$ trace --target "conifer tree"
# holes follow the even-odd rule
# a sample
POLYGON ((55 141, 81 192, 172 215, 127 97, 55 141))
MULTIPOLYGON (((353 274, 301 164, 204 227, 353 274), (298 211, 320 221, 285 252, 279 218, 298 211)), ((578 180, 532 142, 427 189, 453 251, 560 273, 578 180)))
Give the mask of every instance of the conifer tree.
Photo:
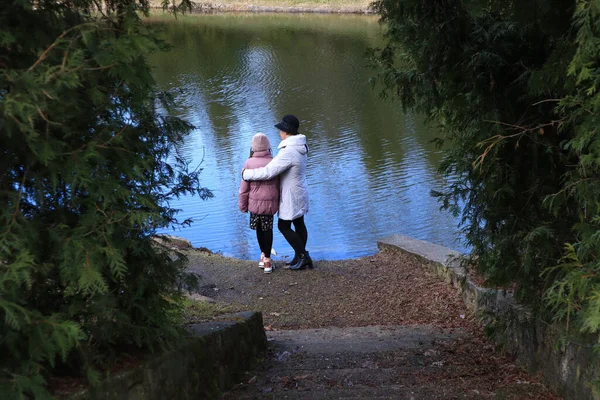
POLYGON ((600 328, 600 164, 600 95, 600 2, 593 0, 552 0, 548 1, 478 0, 378 0, 375 6, 387 28, 387 45, 373 54, 373 60, 380 72, 379 78, 389 93, 400 98, 404 107, 422 112, 440 127, 439 143, 448 141, 441 170, 450 178, 446 189, 437 194, 443 207, 462 217, 461 227, 478 267, 492 284, 506 285, 516 283, 518 299, 538 307, 536 311, 551 310, 549 315, 580 331, 597 333, 600 328))
MULTIPOLYGON (((158 350, 181 336, 179 299, 184 285, 194 285, 194 277, 186 273, 183 259, 173 260, 150 240, 157 229, 189 223, 178 221, 169 201, 184 194, 195 194, 205 198, 212 194, 200 185, 200 170, 189 165, 177 149, 193 126, 168 114, 173 102, 169 94, 156 92, 146 54, 167 48, 140 18, 149 11, 148 0, 6 0, 0 10, 0 252, 0 398, 48 398, 47 382, 49 374, 86 372, 93 382, 103 367, 119 355, 139 349, 158 350)), ((189 1, 176 6, 164 2, 174 11, 184 10, 189 1)))
POLYGON ((577 210, 577 218, 573 228, 573 237, 565 246, 562 259, 557 267, 549 269, 547 274, 552 280, 551 288, 546 292, 546 298, 556 319, 566 321, 567 327, 577 332, 597 334, 600 330, 600 113, 600 1, 579 0, 573 20, 575 51, 571 55, 567 75, 571 86, 566 96, 562 98, 557 108, 565 131, 572 131, 572 135, 563 143, 563 150, 569 154, 572 166, 564 176, 560 190, 554 195, 546 199, 546 205, 553 210, 557 218, 561 218, 565 209, 571 208, 577 210))

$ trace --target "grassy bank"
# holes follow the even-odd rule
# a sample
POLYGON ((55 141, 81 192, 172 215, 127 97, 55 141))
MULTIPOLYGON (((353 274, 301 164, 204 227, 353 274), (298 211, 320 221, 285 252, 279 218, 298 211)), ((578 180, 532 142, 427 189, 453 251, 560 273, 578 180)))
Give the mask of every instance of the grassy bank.
MULTIPOLYGON (((193 11, 196 12, 270 12, 312 12, 355 13, 368 13, 372 0, 249 0, 245 1, 237 0, 207 0, 205 1, 195 1, 193 11)), ((161 0, 151 0, 152 7, 157 8, 162 8, 161 0)))

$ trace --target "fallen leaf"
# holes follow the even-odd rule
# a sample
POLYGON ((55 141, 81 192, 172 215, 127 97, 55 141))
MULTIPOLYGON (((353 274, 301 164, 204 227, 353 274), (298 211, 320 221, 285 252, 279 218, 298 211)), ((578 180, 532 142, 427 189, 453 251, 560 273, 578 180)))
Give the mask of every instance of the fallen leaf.
MULTIPOLYGON (((277 353, 276 356, 277 360, 280 361, 284 361, 284 362, 290 359, 292 355, 293 354, 287 351, 283 351, 282 353, 277 353)), ((287 378, 289 378, 288 376, 287 378)))
POLYGON ((284 388, 289 388, 294 386, 294 382, 293 378, 289 377, 290 376, 286 376, 280 379, 283 384, 284 388))
POLYGON ((430 349, 424 352, 424 356, 429 357, 438 355, 439 353, 438 351, 433 349, 430 349))

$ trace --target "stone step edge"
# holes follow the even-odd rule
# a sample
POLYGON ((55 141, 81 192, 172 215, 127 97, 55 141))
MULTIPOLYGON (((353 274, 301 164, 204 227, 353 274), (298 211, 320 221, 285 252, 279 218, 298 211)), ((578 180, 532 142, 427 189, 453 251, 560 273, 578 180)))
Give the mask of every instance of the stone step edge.
POLYGON ((235 385, 247 370, 254 368, 255 364, 266 355, 268 345, 261 312, 247 311, 219 316, 212 321, 195 324, 188 326, 190 337, 173 350, 151 356, 139 365, 113 374, 101 380, 98 384, 75 393, 59 396, 71 400, 95 400, 140 399, 154 400, 190 398, 217 399, 221 397, 222 393, 235 385))

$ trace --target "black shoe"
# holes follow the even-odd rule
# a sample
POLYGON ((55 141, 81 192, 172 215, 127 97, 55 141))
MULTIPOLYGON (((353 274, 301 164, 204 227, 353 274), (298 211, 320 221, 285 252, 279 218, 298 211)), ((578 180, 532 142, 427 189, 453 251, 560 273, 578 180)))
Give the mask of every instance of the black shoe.
POLYGON ((287 266, 291 266, 297 264, 298 260, 298 257, 295 255, 291 261, 286 261, 285 264, 287 266))
POLYGON ((301 270, 307 267, 311 270, 313 268, 313 264, 312 260, 309 255, 307 251, 299 256, 298 261, 296 264, 290 266, 291 271, 292 270, 301 270))

